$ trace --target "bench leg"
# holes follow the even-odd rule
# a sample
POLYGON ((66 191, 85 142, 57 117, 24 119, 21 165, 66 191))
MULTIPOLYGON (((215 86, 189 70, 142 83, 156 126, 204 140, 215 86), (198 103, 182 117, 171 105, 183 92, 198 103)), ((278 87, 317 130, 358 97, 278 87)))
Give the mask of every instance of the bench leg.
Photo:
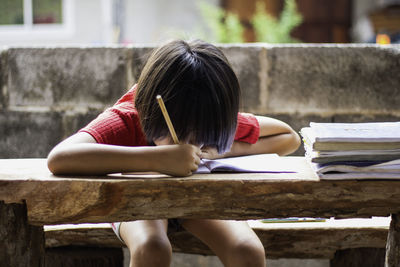
POLYGON ((12 267, 17 266, 23 266, 44 267, 44 261, 45 249, 44 240, 43 226, 33 226, 27 223, 27 209, 25 204, 6 204, 2 201, 0 201, 0 260, 1 266, 8 266, 12 267))
POLYGON ((386 250, 385 267, 399 267, 400 265, 400 214, 392 214, 391 217, 392 217, 387 240, 386 250))
POLYGON ((60 266, 67 267, 92 267, 97 266, 118 267, 123 266, 124 258, 122 248, 102 248, 96 247, 71 246, 67 247, 47 248, 46 251, 46 267, 60 266))
POLYGON ((330 267, 383 267, 385 258, 385 248, 351 248, 353 249, 348 249, 336 251, 334 258, 330 262, 330 267))

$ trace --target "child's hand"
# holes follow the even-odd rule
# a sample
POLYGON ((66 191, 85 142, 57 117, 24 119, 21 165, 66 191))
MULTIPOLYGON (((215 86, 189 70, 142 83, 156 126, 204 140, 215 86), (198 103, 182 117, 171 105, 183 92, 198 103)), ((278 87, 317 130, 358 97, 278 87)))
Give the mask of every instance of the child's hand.
POLYGON ((214 147, 203 147, 201 150, 201 158, 208 159, 216 159, 224 157, 222 156, 224 155, 219 154, 216 148, 214 147))
POLYGON ((200 164, 200 158, 201 152, 199 148, 195 146, 188 144, 181 144, 177 145, 168 145, 158 146, 162 152, 160 155, 160 159, 157 160, 158 164, 158 171, 162 173, 174 176, 188 176, 198 169, 198 165, 200 164))

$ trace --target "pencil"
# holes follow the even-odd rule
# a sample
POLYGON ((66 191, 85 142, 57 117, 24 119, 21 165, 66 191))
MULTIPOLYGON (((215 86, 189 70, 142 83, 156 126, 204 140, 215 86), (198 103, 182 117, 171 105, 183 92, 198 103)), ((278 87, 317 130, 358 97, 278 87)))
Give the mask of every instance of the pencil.
POLYGON ((166 108, 161 96, 159 95, 156 96, 156 97, 161 110, 168 127, 170 133, 174 143, 179 145, 179 141, 172 123, 169 116, 166 108))

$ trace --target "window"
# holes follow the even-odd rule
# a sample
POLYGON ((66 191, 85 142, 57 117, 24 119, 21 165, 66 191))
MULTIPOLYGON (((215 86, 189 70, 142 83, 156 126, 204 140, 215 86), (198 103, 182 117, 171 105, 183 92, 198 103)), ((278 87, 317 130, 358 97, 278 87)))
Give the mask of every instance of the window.
POLYGON ((72 33, 72 5, 74 0, 0 0, 0 39, 12 42, 16 41, 42 40, 49 39, 64 39, 68 36, 68 33, 72 33))
POLYGON ((32 0, 32 12, 33 24, 58 24, 62 23, 62 0, 32 0))
POLYGON ((62 24, 62 0, 0 0, 0 25, 14 25, 57 24, 62 24))
POLYGON ((0 25, 20 25, 24 23, 23 12, 23 1, 4 0, 0 0, 0 25))

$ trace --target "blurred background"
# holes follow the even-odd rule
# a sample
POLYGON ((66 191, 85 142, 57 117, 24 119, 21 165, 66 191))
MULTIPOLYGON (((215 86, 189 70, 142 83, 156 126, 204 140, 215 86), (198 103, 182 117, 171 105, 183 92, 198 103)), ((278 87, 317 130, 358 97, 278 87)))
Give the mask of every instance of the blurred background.
POLYGON ((400 43, 400 0, 238 0, 146 0, 87 0, 83 1, 73 0, 0 0, 0 45, 86 44, 91 45, 159 43, 172 38, 199 38, 214 42, 257 42, 280 43, 302 42, 307 43, 400 43))

